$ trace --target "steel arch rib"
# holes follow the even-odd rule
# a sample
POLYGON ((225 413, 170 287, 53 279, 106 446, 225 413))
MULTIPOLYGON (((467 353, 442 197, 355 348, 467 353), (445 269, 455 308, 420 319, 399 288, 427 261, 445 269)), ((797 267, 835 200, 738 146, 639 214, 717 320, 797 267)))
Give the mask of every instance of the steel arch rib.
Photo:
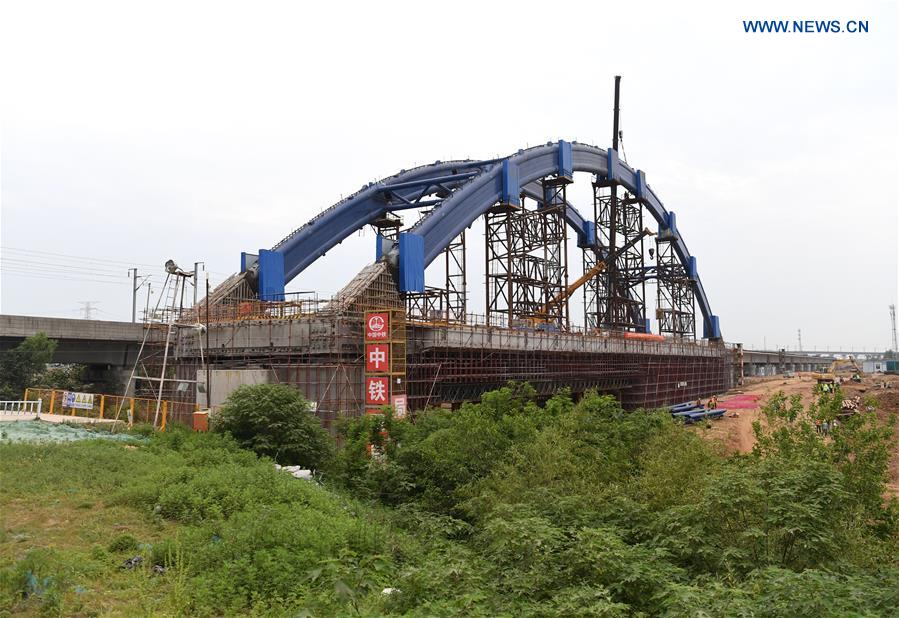
MULTIPOLYGON (((289 282, 320 257, 351 234, 384 214, 395 209, 382 199, 384 189, 390 185, 411 182, 434 177, 452 175, 453 171, 462 172, 481 169, 491 162, 465 160, 461 161, 439 162, 400 172, 395 175, 364 186, 357 192, 331 207, 315 217, 274 246, 273 251, 283 254, 285 263, 285 281, 289 282)), ((396 191, 398 195, 408 198, 416 193, 415 189, 407 187, 396 191)))
MULTIPOLYGON (((412 230, 424 238, 425 266, 438 256, 446 245, 472 222, 500 199, 502 183, 498 164, 460 188, 439 207, 419 222, 412 230)), ((669 213, 651 187, 637 187, 637 171, 619 160, 615 156, 612 177, 628 190, 642 198, 642 203, 657 222, 661 231, 668 231, 672 234, 675 252, 686 270, 690 272, 691 254, 676 227, 669 229, 669 213)), ((518 166, 521 187, 558 172, 559 144, 553 143, 520 151, 508 159, 518 166)), ((609 151, 583 144, 572 143, 572 171, 593 173, 603 178, 609 178, 609 151)), ((694 291, 704 322, 704 332, 711 336, 719 336, 716 317, 712 313, 709 302, 698 275, 693 277, 694 291)))
MULTIPOLYGON (((409 170, 370 184, 317 216, 276 245, 273 250, 284 255, 285 280, 290 281, 326 252, 351 234, 388 212, 408 208, 406 204, 392 205, 382 198, 385 187, 413 182, 457 173, 465 176, 459 182, 449 183, 452 193, 410 230, 424 240, 424 265, 428 265, 443 251, 445 247, 476 219, 499 201, 502 193, 502 159, 497 160, 439 162, 409 170)), ((613 161, 611 178, 639 197, 645 207, 657 222, 660 230, 672 234, 675 252, 686 270, 691 273, 691 255, 676 226, 670 226, 671 216, 653 190, 644 181, 638 189, 638 171, 610 155, 610 151, 574 142, 571 146, 573 171, 592 173, 601 178, 609 178, 609 160, 613 161)), ((518 167, 520 185, 526 194, 534 197, 533 183, 559 172, 559 142, 518 151, 506 159, 518 167)), ((717 322, 697 273, 692 278, 696 298, 703 316, 704 332, 711 337, 720 337, 717 322)), ((573 206, 568 213, 567 222, 582 238, 584 219, 573 206)), ((413 187, 404 187, 395 191, 401 200, 413 197, 418 190, 413 187)), ((601 257, 605 249, 594 244, 594 248, 601 257)))

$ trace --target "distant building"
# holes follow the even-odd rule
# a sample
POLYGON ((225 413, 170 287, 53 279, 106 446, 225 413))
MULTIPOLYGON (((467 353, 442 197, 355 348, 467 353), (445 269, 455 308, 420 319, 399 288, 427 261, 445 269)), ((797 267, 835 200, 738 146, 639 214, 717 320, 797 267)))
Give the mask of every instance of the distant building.
POLYGON ((887 360, 864 360, 862 363, 862 368, 865 373, 882 373, 887 371, 887 360))

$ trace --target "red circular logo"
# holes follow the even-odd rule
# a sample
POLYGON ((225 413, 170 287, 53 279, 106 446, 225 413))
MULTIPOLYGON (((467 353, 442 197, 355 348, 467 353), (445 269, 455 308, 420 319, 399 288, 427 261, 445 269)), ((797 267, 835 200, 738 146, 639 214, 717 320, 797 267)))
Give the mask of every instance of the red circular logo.
POLYGON ((383 317, 379 315, 374 315, 369 318, 368 325, 369 329, 373 332, 379 332, 383 330, 386 326, 385 321, 383 317))

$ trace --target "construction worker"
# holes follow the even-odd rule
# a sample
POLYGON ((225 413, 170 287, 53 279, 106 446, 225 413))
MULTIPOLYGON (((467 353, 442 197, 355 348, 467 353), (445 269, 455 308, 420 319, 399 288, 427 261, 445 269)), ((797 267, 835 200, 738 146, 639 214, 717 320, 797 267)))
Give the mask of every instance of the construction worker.
POLYGON ((718 402, 717 395, 713 395, 710 399, 708 405, 708 409, 716 409, 717 407, 718 402))

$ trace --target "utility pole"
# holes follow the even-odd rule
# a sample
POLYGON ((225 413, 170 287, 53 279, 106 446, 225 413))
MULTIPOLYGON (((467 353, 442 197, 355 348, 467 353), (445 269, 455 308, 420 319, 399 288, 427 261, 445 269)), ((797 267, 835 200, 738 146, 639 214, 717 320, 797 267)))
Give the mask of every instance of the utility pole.
POLYGON ((892 339, 892 350, 894 354, 899 353, 899 344, 897 344, 897 333, 896 312, 896 308, 895 304, 889 305, 891 319, 892 339))
POLYGON ((137 294, 139 287, 137 280, 138 274, 138 268, 128 268, 128 274, 133 276, 133 280, 132 289, 132 323, 136 323, 136 310, 137 294))
POLYGON ((128 274, 133 277, 132 292, 132 323, 136 323, 136 312, 137 294, 139 290, 144 284, 149 282, 151 275, 149 275, 139 278, 138 275, 138 268, 128 268, 128 274))
POLYGON ((209 302, 210 288, 208 276, 206 278, 206 287, 205 304, 206 308, 205 317, 206 330, 205 335, 205 348, 206 370, 206 406, 210 411, 212 408, 211 401, 212 389, 210 360, 209 356, 210 338, 210 313, 209 302))
POLYGON ((199 268, 202 264, 205 273, 205 262, 194 262, 194 270, 193 285, 194 289, 193 300, 193 307, 196 307, 198 300, 199 277, 198 279, 199 268))
POLYGON ((152 283, 148 283, 148 287, 147 294, 145 310, 144 319, 145 323, 149 321, 149 307, 150 297, 152 293, 152 283))

